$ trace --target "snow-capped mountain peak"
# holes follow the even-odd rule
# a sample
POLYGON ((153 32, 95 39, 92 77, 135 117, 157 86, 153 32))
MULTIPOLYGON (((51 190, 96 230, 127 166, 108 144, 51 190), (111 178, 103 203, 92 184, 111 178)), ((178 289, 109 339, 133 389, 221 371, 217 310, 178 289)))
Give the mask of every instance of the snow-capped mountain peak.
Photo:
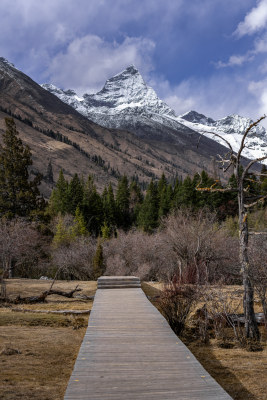
MULTIPOLYGON (((166 140, 167 136, 178 138, 181 133, 187 134, 193 131, 198 132, 225 145, 225 141, 212 133, 217 133, 231 143, 234 151, 238 151, 242 135, 252 122, 250 119, 233 114, 219 120, 215 120, 193 110, 177 117, 173 109, 159 98, 153 88, 149 87, 138 70, 133 64, 126 69, 107 80, 102 89, 97 94, 85 94, 80 98, 74 91, 58 89, 53 85, 41 85, 47 90, 58 96, 61 100, 75 108, 79 112, 91 120, 107 128, 126 129, 140 136, 149 135, 158 137, 162 140, 166 140)), ((247 148, 243 154, 250 158, 256 158, 267 154, 267 135, 265 129, 261 126, 256 126, 247 139, 247 148)))

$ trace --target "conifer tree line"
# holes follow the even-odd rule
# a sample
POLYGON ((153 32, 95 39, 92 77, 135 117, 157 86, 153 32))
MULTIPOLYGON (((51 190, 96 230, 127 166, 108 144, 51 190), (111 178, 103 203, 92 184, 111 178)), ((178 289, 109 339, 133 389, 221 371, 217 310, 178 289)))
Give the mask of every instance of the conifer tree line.
MULTIPOLYGON (((228 217, 237 215, 238 207, 235 193, 227 192, 215 192, 209 193, 196 190, 198 187, 207 188, 213 187, 222 188, 220 182, 216 181, 203 171, 192 178, 188 176, 183 180, 177 178, 173 186, 168 182, 164 174, 156 181, 152 179, 145 194, 136 181, 130 182, 127 176, 120 177, 116 191, 110 183, 105 187, 102 193, 98 192, 91 174, 85 179, 75 174, 69 183, 65 178, 61 169, 58 180, 49 200, 48 210, 51 216, 69 214, 81 219, 86 233, 96 237, 101 236, 108 238, 116 234, 117 228, 126 231, 133 227, 139 228, 146 232, 151 233, 159 227, 161 218, 166 216, 175 209, 186 208, 193 210, 207 208, 211 211, 216 212, 219 220, 224 220, 228 217)), ((259 180, 251 175, 248 188, 253 195, 267 193, 267 179, 259 180)), ((234 177, 229 178, 228 187, 235 187, 234 177)))
MULTIPOLYGON (((222 188, 221 183, 215 180, 204 171, 191 177, 187 176, 184 180, 177 178, 171 185, 167 180, 164 173, 158 181, 152 178, 145 193, 137 180, 130 181, 126 176, 120 177, 115 191, 110 183, 104 189, 101 194, 97 189, 92 176, 85 178, 75 174, 69 182, 65 179, 62 169, 47 206, 38 188, 42 178, 41 174, 37 174, 32 181, 29 177, 29 168, 32 164, 30 148, 24 145, 19 137, 14 120, 10 118, 5 118, 6 131, 3 137, 3 145, 0 145, 0 217, 6 217, 10 219, 19 217, 26 218, 39 218, 72 215, 77 226, 75 229, 87 235, 109 237, 116 234, 117 229, 128 230, 132 227, 137 227, 146 232, 151 233, 158 228, 162 217, 166 216, 175 209, 186 208, 197 210, 204 207, 216 212, 219 220, 224 220, 227 216, 236 216, 238 207, 235 193, 227 192, 209 192, 195 190, 199 188, 222 188)), ((258 178, 251 173, 247 182, 247 190, 254 196, 267 193, 267 177, 258 178)), ((50 160, 47 169, 46 180, 51 183, 54 181, 52 165, 50 160)), ((236 187, 235 177, 233 176, 229 179, 227 187, 236 187)), ((263 165, 262 172, 267 170, 263 165)), ((68 235, 74 235, 70 231, 68 235)))

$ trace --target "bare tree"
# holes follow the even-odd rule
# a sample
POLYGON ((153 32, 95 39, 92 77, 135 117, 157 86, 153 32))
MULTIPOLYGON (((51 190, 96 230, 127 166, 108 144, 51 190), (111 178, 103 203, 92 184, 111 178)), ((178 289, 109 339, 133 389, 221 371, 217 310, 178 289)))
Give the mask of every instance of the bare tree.
POLYGON ((202 284, 216 282, 224 278, 227 283, 235 275, 237 262, 236 251, 236 240, 227 236, 225 231, 217 224, 215 214, 203 209, 196 212, 186 209, 178 209, 175 213, 170 215, 163 221, 164 235, 165 242, 169 244, 170 248, 170 255, 172 252, 176 260, 176 273, 184 283, 195 284, 202 284))
POLYGON ((5 277, 12 278, 13 274, 13 269, 15 265, 18 265, 31 257, 33 258, 38 250, 36 248, 40 240, 40 235, 35 228, 35 225, 22 219, 12 220, 0 219, 0 261, 2 265, 2 272, 5 277))
MULTIPOLYGON (((239 254, 241 270, 243 278, 244 293, 243 302, 246 334, 247 338, 252 338, 258 340, 260 336, 254 312, 254 291, 250 271, 250 266, 248 254, 248 241, 249 237, 248 224, 248 210, 259 203, 259 202, 264 200, 267 196, 256 195, 250 194, 247 185, 247 181, 252 179, 249 176, 251 169, 255 164, 267 159, 267 156, 262 157, 251 160, 243 167, 245 162, 242 158, 242 153, 246 146, 246 139, 251 132, 265 117, 265 115, 249 126, 244 133, 237 154, 233 151, 231 144, 224 138, 218 134, 214 133, 214 136, 216 136, 223 140, 229 150, 223 157, 219 155, 220 161, 219 161, 221 169, 225 172, 232 168, 236 182, 236 187, 230 188, 219 189, 213 186, 209 188, 205 188, 197 187, 198 190, 213 192, 219 191, 224 192, 236 192, 238 200, 239 218, 239 254)), ((259 176, 267 176, 267 174, 253 173, 259 176)))

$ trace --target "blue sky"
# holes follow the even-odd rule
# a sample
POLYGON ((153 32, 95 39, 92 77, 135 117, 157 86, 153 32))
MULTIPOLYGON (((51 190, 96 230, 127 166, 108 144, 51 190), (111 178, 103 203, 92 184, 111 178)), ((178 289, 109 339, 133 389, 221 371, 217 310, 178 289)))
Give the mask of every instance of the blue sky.
POLYGON ((0 54, 39 83, 52 83, 64 89, 73 88, 80 94, 94 92, 101 89, 106 79, 121 71, 130 64, 135 64, 151 87, 179 114, 194 109, 213 118, 220 118, 232 113, 237 113, 255 119, 267 112, 267 0, 97 0, 5 0, 0 0, 0 54))

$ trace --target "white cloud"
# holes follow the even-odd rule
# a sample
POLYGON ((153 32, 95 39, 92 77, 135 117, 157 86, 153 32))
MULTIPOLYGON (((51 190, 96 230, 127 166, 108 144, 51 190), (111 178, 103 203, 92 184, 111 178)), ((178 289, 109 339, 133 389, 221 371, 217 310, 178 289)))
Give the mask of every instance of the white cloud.
POLYGON ((267 115, 267 78, 264 79, 260 81, 251 81, 249 84, 248 89, 251 94, 256 98, 258 99, 259 109, 259 115, 257 116, 267 115))
POLYGON ((244 20, 238 24, 238 26, 235 32, 234 33, 237 37, 241 37, 245 35, 250 35, 255 33, 262 29, 267 27, 267 0, 260 0, 257 6, 252 9, 246 16, 244 20))
POLYGON ((65 51, 57 54, 51 61, 47 74, 47 78, 56 85, 65 88, 70 88, 74 89, 80 94, 94 92, 101 89, 106 79, 112 76, 131 64, 135 64, 141 71, 144 74, 148 73, 152 68, 151 58, 155 45, 153 41, 143 38, 130 38, 126 37, 122 43, 114 42, 110 43, 95 35, 87 35, 83 37, 75 39, 70 43, 65 51))
POLYGON ((245 63, 253 60, 254 56, 252 51, 251 53, 249 50, 249 52, 243 55, 234 55, 230 56, 228 62, 224 63, 225 62, 220 61, 216 63, 215 64, 217 68, 223 68, 228 67, 241 66, 245 63))

